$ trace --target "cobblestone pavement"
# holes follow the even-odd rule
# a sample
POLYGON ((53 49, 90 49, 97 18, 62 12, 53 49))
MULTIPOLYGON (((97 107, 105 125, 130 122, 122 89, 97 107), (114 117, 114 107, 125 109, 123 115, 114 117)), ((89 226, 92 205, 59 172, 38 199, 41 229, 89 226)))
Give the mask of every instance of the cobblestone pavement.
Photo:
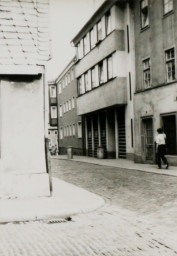
POLYGON ((71 221, 59 220, 53 223, 48 223, 42 221, 0 225, 0 256, 84 256, 172 256, 177 255, 177 229, 176 224, 177 206, 176 191, 177 177, 159 175, 139 172, 135 171, 121 171, 120 169, 70 161, 62 161, 54 160, 52 166, 54 176, 87 189, 104 197, 106 201, 105 206, 94 212, 73 216, 71 221))

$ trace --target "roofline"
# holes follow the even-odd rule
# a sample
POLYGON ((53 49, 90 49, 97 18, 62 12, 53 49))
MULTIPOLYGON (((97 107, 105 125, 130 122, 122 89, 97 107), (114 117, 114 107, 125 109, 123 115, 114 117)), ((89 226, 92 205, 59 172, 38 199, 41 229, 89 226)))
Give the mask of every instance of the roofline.
POLYGON ((131 2, 134 0, 106 0, 96 11, 86 23, 76 35, 71 41, 70 43, 73 43, 75 47, 77 45, 81 38, 83 38, 90 29, 93 24, 97 23, 100 19, 114 4, 119 3, 124 3, 131 2))
POLYGON ((67 65, 61 72, 55 80, 55 83, 57 83, 63 75, 67 72, 69 68, 73 66, 76 61, 76 57, 75 55, 67 65))

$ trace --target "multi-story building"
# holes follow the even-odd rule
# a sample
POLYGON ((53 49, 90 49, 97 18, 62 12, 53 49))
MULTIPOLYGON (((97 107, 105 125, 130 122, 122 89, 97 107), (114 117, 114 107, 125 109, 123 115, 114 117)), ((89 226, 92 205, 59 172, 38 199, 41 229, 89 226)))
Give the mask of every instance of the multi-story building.
POLYGON ((77 104, 76 100, 77 96, 77 81, 75 75, 75 56, 61 73, 56 80, 57 87, 58 107, 58 119, 59 123, 58 127, 59 135, 59 154, 66 154, 67 150, 67 147, 72 146, 74 154, 79 155, 83 154, 82 145, 82 126, 81 117, 77 115, 77 104))
POLYGON ((177 164, 177 67, 176 63, 177 35, 177 31, 176 27, 177 21, 177 1, 173 0, 165 0, 159 1, 149 0, 137 0, 134 5, 135 19, 135 39, 136 61, 136 76, 135 111, 135 162, 153 162, 155 157, 155 153, 154 138, 158 127, 163 127, 167 137, 166 142, 168 159, 171 164, 177 164))
POLYGON ((75 65, 75 72, 77 80, 78 93, 77 104, 77 113, 82 117, 83 123, 84 141, 83 145, 87 156, 97 156, 97 147, 102 146, 105 150, 105 156, 109 158, 124 158, 133 159, 134 146, 133 115, 133 97, 135 80, 134 61, 134 28, 132 7, 130 1, 114 1, 105 1, 101 6, 88 21, 74 38, 72 42, 76 48, 77 56, 77 61, 75 65))
POLYGON ((48 81, 48 86, 49 92, 48 90, 49 100, 49 123, 48 132, 49 146, 49 150, 52 156, 58 154, 58 119, 57 96, 57 90, 55 82, 50 81, 49 83, 48 81))

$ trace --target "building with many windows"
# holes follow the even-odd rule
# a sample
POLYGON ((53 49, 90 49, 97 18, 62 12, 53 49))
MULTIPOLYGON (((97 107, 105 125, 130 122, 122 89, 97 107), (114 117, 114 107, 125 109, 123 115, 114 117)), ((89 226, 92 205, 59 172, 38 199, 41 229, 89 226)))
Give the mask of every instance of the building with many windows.
POLYGON ((177 69, 176 65, 177 31, 176 27, 177 19, 177 2, 174 0, 163 0, 161 1, 145 0, 135 1, 134 8, 135 16, 135 35, 136 69, 136 79, 135 106, 134 110, 135 116, 135 162, 154 162, 155 157, 155 153, 154 136, 155 138, 157 128, 163 127, 167 137, 166 141, 167 147, 167 155, 168 159, 171 164, 177 164, 177 69))
POLYGON ((75 75, 75 57, 71 61, 58 77, 55 82, 57 85, 58 108, 58 117, 59 123, 58 127, 59 133, 59 154, 66 154, 67 148, 68 146, 72 146, 74 154, 79 155, 83 154, 82 145, 82 126, 81 117, 77 115, 77 104, 76 100, 77 96, 77 83, 75 75))
POLYGON ((77 102, 77 114, 82 117, 83 125, 83 134, 84 136, 83 145, 86 155, 91 156, 97 156, 97 147, 102 146, 105 152, 105 157, 112 158, 124 158, 133 159, 134 155, 133 118, 134 120, 133 105, 133 97, 135 80, 134 59, 134 28, 132 7, 130 1, 124 1, 115 0, 111 1, 105 1, 99 9, 94 14, 82 28, 78 34, 73 38, 72 42, 76 48, 77 56, 77 61, 75 64, 75 72, 77 80, 78 93, 77 102))
POLYGON ((52 82, 48 82, 48 86, 49 104, 49 123, 48 132, 49 146, 49 150, 52 156, 58 154, 58 116, 57 99, 57 88, 55 83, 51 81, 52 82))

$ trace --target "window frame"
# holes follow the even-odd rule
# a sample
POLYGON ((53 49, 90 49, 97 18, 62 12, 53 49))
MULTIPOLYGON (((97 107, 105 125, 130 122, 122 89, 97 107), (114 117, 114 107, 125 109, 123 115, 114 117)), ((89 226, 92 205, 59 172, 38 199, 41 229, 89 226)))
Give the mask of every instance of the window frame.
POLYGON ((145 28, 149 27, 150 23, 149 18, 149 0, 140 0, 139 4, 140 2, 140 18, 141 30, 145 29, 145 28), (142 5, 143 1, 147 1, 147 14, 148 24, 145 24, 145 21, 143 24, 143 16, 146 14, 142 13, 145 11, 146 6, 142 8, 142 5))
POLYGON ((174 8, 174 0, 163 0, 163 14, 166 15, 172 12, 173 12, 174 8), (172 2, 172 9, 171 9, 167 11, 165 11, 165 6, 166 6, 170 3, 168 2, 172 2), (168 1, 166 4, 165 1, 168 1))
MULTIPOLYGON (((176 59, 175 52, 175 48, 173 45, 171 48, 165 49, 165 67, 166 81, 167 83, 174 82, 176 79, 176 59), (170 80, 168 76, 167 65, 167 63, 171 63, 169 62, 174 62, 174 79, 170 80), (174 57, 170 59, 167 60, 166 57, 167 52, 173 49, 174 51, 174 57)), ((173 67, 172 70, 173 72, 173 67)), ((172 75, 173 77, 173 74, 172 75)))
POLYGON ((151 71, 151 58, 149 57, 147 57, 143 59, 142 62, 142 71, 143 83, 142 83, 143 85, 143 89, 147 89, 152 87, 151 71), (149 83, 148 85, 150 86, 146 86, 145 78, 145 74, 149 71, 150 78, 149 81, 148 79, 149 83), (144 65, 146 61, 149 61, 149 63, 148 67, 144 67, 146 66, 144 65))

